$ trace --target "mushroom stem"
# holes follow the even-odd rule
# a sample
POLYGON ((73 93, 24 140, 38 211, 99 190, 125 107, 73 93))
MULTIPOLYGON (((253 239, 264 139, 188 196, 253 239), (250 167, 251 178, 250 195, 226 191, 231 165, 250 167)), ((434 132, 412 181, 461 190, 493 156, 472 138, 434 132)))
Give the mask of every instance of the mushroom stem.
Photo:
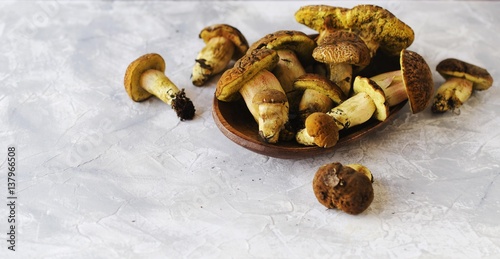
POLYGON ((190 99, 185 96, 184 89, 180 90, 178 88, 163 72, 155 69, 149 69, 142 74, 140 78, 140 84, 143 89, 157 97, 169 105, 171 105, 181 119, 181 120, 190 119, 194 116, 194 106, 190 99))
POLYGON ((352 78, 352 65, 347 63, 331 63, 327 65, 327 66, 329 78, 330 80, 338 85, 346 96, 349 96, 351 88, 352 78))
POLYGON ((338 126, 339 130, 348 128, 357 125, 361 124, 369 120, 372 116, 376 110, 375 104, 371 98, 367 93, 361 92, 349 98, 345 101, 339 105, 331 109, 327 114, 333 117, 338 126))
POLYGON ((459 108, 464 102, 468 100, 472 93, 473 89, 473 82, 463 78, 451 77, 444 82, 438 89, 434 98, 433 106, 432 104, 431 108, 432 112, 437 113, 441 113, 445 112, 449 110, 455 110, 459 108))
POLYGON ((332 99, 324 94, 317 91, 313 89, 306 89, 303 94, 298 107, 298 114, 300 117, 301 121, 305 121, 306 118, 311 114, 315 112, 322 112, 327 113, 334 105, 332 99))
POLYGON ((386 96, 386 100, 389 106, 390 107, 394 106, 408 99, 408 95, 404 84, 401 70, 394 71, 383 73, 369 78, 378 84, 384 92, 386 96))
POLYGON ((194 85, 198 86, 202 85, 214 75, 219 73, 223 71, 228 65, 231 60, 235 50, 235 47, 231 40, 221 36, 210 38, 205 47, 201 50, 195 60, 196 62, 193 68, 192 73, 192 81, 194 85))
POLYGON ((279 139, 280 132, 288 120, 289 105, 285 93, 276 77, 266 69, 260 71, 251 79, 244 84, 239 91, 243 98, 249 110, 258 124, 259 128, 259 134, 267 143, 276 143, 279 139))

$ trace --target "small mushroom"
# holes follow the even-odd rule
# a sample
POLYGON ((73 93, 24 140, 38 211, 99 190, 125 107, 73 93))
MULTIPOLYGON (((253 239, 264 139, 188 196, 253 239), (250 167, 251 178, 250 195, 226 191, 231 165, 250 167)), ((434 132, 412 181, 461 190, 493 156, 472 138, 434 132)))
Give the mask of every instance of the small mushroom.
POLYGON ((393 14, 387 10, 379 6, 373 5, 357 5, 350 9, 323 5, 307 5, 300 8, 295 14, 296 21, 308 27, 321 33, 325 28, 325 20, 328 16, 332 18, 332 27, 342 30, 348 30, 356 33, 363 40, 370 50, 372 58, 379 49, 391 55, 398 55, 400 51, 410 46, 414 39, 414 33, 412 29, 393 14))
POLYGON ((356 76, 354 83, 354 95, 349 98, 337 106, 331 109, 327 114, 333 117, 339 129, 346 129, 363 123, 374 117, 379 120, 382 121, 387 118, 389 111, 387 103, 385 101, 385 95, 382 89, 373 81, 367 78, 356 76))
POLYGON ((153 53, 146 54, 133 61, 128 67, 125 74, 124 81, 125 90, 133 101, 140 102, 145 100, 154 95, 172 107, 176 112, 181 121, 184 120, 191 120, 194 116, 195 112, 195 108, 191 100, 185 94, 184 89, 180 90, 165 74, 165 61, 159 54, 153 53))
POLYGON ((301 144, 311 146, 315 145, 320 147, 327 148, 333 147, 339 139, 339 133, 337 125, 332 117, 322 112, 315 112, 308 116, 305 121, 305 127, 297 132, 296 137, 296 141, 301 144))
POLYGON ((321 166, 317 171, 313 179, 313 190, 317 199, 321 204, 330 209, 339 209, 347 213, 355 215, 360 214, 368 208, 374 199, 374 192, 372 184, 373 177, 369 177, 368 174, 371 176, 371 173, 365 166, 362 172, 358 171, 360 167, 356 166, 344 166, 340 163, 336 162, 321 166))
POLYGON ((369 78, 374 81, 382 88, 385 93, 387 102, 390 108, 408 99, 411 111, 415 114, 425 109, 431 103, 434 90, 434 84, 431 71, 428 65, 422 56, 415 52, 406 49, 400 52, 400 70, 397 70, 384 73, 369 78))
MULTIPOLYGON (((316 61, 326 64, 327 74, 330 80, 336 84, 341 88, 345 95, 349 96, 350 94, 353 76, 353 66, 356 66, 358 70, 368 65, 371 59, 370 51, 361 38, 352 32, 341 30, 329 29, 329 25, 326 25, 326 31, 331 31, 328 33, 324 33, 322 37, 318 40, 318 45, 314 50, 312 54, 316 61)), ((329 17, 325 21, 326 24, 331 24, 329 17)))
POLYGON ((278 64, 279 56, 275 50, 265 49, 255 49, 236 61, 234 67, 225 71, 217 83, 216 91, 215 95, 218 100, 225 101, 234 101, 242 96, 250 112, 253 116, 259 127, 259 134, 265 142, 272 143, 276 143, 279 139, 280 133, 288 119, 289 105, 285 93, 276 77, 270 71, 278 64))
POLYGON ((205 28, 200 32, 199 36, 206 44, 204 48, 198 53, 192 72, 192 81, 195 86, 203 86, 210 78, 226 69, 230 61, 238 59, 245 54, 249 46, 245 37, 237 28, 227 24, 216 24, 205 28))
POLYGON ((294 88, 300 90, 304 91, 300 100, 298 110, 298 114, 302 121, 303 121, 311 114, 315 112, 323 112, 325 113, 331 110, 334 106, 339 104, 348 99, 341 89, 334 83, 327 78, 318 74, 307 73, 297 78, 294 82, 294 88))
POLYGON ((446 80, 437 90, 431 109, 433 113, 443 113, 449 110, 457 110, 464 102, 468 100, 474 90, 485 90, 490 88, 493 83, 493 79, 487 70, 472 64, 454 58, 450 58, 442 61, 437 65, 436 69, 446 80))

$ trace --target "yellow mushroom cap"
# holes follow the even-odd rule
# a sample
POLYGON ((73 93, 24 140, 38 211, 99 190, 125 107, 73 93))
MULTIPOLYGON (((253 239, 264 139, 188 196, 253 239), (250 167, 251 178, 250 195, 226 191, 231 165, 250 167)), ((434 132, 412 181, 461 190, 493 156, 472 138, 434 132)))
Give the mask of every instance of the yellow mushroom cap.
POLYGON ((166 65, 164 59, 158 54, 154 53, 150 53, 142 56, 133 61, 127 68, 124 79, 124 83, 125 89, 130 98, 134 101, 138 102, 143 101, 147 99, 153 95, 148 92, 142 87, 140 82, 141 76, 145 71, 152 69, 160 71, 165 72, 166 65))
POLYGON ((330 80, 324 76, 317 74, 307 73, 297 78, 294 82, 294 88, 302 90, 308 89, 312 89, 317 91, 327 96, 334 102, 337 104, 339 104, 346 100, 347 98, 341 89, 334 83, 330 80))
POLYGON ((239 98, 238 92, 244 84, 246 82, 255 76, 260 71, 265 69, 267 70, 271 70, 275 67, 279 60, 279 57, 276 51, 269 49, 256 49, 251 51, 235 62, 234 66, 223 73, 217 83, 215 96, 218 100, 225 101, 233 101, 239 98))
POLYGON ((382 88, 376 84, 373 80, 365 77, 357 76, 354 81, 353 85, 353 89, 354 93, 358 93, 363 92, 367 93, 375 104, 376 108, 374 115, 379 121, 384 121, 388 117, 389 113, 389 107, 386 101, 385 94, 382 88))
POLYGON ((233 56, 234 59, 237 59, 241 57, 247 52, 249 45, 246 39, 242 33, 236 28, 230 25, 226 24, 214 24, 206 27, 200 32, 199 37, 206 43, 211 39, 215 37, 221 36, 226 38, 230 40, 236 47, 233 56))

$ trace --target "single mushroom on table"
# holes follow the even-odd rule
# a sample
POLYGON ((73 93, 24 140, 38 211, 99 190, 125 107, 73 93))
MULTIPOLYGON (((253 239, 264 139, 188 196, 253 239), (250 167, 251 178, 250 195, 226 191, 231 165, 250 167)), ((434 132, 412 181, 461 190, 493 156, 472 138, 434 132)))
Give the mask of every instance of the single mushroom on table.
POLYGON ((203 86, 210 78, 226 69, 231 60, 236 60, 242 57, 247 51, 249 46, 247 41, 243 34, 236 28, 227 24, 217 24, 206 27, 200 32, 199 36, 206 44, 198 54, 192 72, 192 81, 195 86, 203 86))
POLYGON ((296 21, 320 33, 325 30, 325 21, 327 17, 331 17, 331 27, 337 29, 350 31, 356 33, 365 43, 370 50, 372 58, 379 49, 390 55, 398 55, 400 51, 410 46, 414 39, 414 33, 412 29, 389 11, 379 6, 373 5, 358 5, 351 8, 350 9, 325 5, 308 5, 303 7, 296 11, 295 16, 296 21))
POLYGON ((415 114, 422 111, 431 103, 434 90, 434 84, 431 70, 423 57, 416 52, 404 49, 400 52, 400 68, 401 69, 383 73, 372 77, 370 79, 376 82, 383 90, 386 96, 386 100, 390 108, 404 101, 408 100, 410 105, 411 112, 415 114))
POLYGON ((364 166, 359 164, 347 165, 343 165, 340 163, 336 162, 323 165, 317 171, 313 179, 313 190, 317 199, 321 204, 330 209, 339 209, 347 213, 355 215, 360 214, 368 208, 374 199, 374 190, 372 185, 373 179, 371 171, 364 166))
MULTIPOLYGON (((336 30, 327 34, 318 41, 318 45, 314 50, 312 54, 316 61, 326 64, 326 68, 329 79, 340 87, 346 96, 350 96, 353 74, 353 66, 362 68, 368 65, 371 59, 370 51, 364 42, 354 33, 342 30, 336 30)), ((329 19, 324 22, 328 23, 329 19)))
POLYGON ((233 68, 226 70, 222 75, 217 84, 215 96, 218 100, 227 102, 234 101, 242 97, 255 120, 258 124, 259 134, 264 141, 268 143, 274 143, 278 142, 281 131, 288 120, 289 106, 286 95, 277 78, 270 71, 278 64, 279 56, 275 50, 263 48, 264 49, 255 49, 236 61, 233 68))
POLYGON ((444 60, 443 60, 437 65, 436 69, 446 80, 437 90, 431 109, 433 113, 443 113, 449 110, 456 110, 466 101, 470 98, 473 90, 485 90, 490 88, 493 83, 493 79, 487 70, 478 66, 453 58, 449 58, 444 60))
POLYGON ((164 60, 159 54, 151 53, 142 56, 133 61, 128 67, 125 74, 124 81, 125 89, 131 99, 137 102, 143 101, 149 98, 153 95, 157 97, 172 107, 176 112, 180 120, 191 120, 195 114, 195 108, 191 100, 185 94, 184 89, 180 90, 165 74, 165 69, 166 65, 164 60))

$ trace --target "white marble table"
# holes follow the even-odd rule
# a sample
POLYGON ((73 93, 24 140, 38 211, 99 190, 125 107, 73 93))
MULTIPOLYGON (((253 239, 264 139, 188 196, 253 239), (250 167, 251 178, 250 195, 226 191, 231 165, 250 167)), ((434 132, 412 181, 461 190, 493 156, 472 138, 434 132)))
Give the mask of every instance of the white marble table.
MULTIPOLYGON (((440 59, 454 57, 485 67, 497 81, 489 91, 476 92, 458 113, 434 115, 428 110, 412 116, 407 105, 390 124, 361 139, 322 156, 290 160, 267 157, 244 149, 226 138, 215 125, 211 112, 215 81, 201 89, 192 85, 190 79, 194 58, 203 45, 197 36, 202 27, 216 23, 228 23, 240 29, 251 43, 268 33, 283 29, 312 31, 294 20, 294 12, 307 2, 293 1, 255 2, 71 1, 1 1, 0 6, 0 123, 0 190, 3 204, 8 204, 15 195, 15 209, 0 205, 1 258, 372 258, 492 258, 500 253, 500 86, 500 47, 500 2, 452 1, 390 1, 368 2, 385 7, 414 29, 416 37, 409 49, 421 53, 433 70, 436 87, 444 81, 434 69, 440 59), (343 163, 363 163, 374 173, 375 200, 364 213, 354 216, 335 210, 328 210, 317 202, 310 185, 318 166, 335 161, 343 163), (196 106, 196 118, 181 123, 169 107, 156 98, 140 103, 131 102, 124 90, 123 77, 127 65, 138 56, 151 52, 161 53, 167 63, 167 74, 178 86, 183 87, 196 106), (15 147, 16 168, 14 196, 8 194, 9 147, 15 147), (9 216, 14 211, 15 252, 9 250, 9 216)), ((325 3, 347 7, 366 2, 336 1, 325 3)))

